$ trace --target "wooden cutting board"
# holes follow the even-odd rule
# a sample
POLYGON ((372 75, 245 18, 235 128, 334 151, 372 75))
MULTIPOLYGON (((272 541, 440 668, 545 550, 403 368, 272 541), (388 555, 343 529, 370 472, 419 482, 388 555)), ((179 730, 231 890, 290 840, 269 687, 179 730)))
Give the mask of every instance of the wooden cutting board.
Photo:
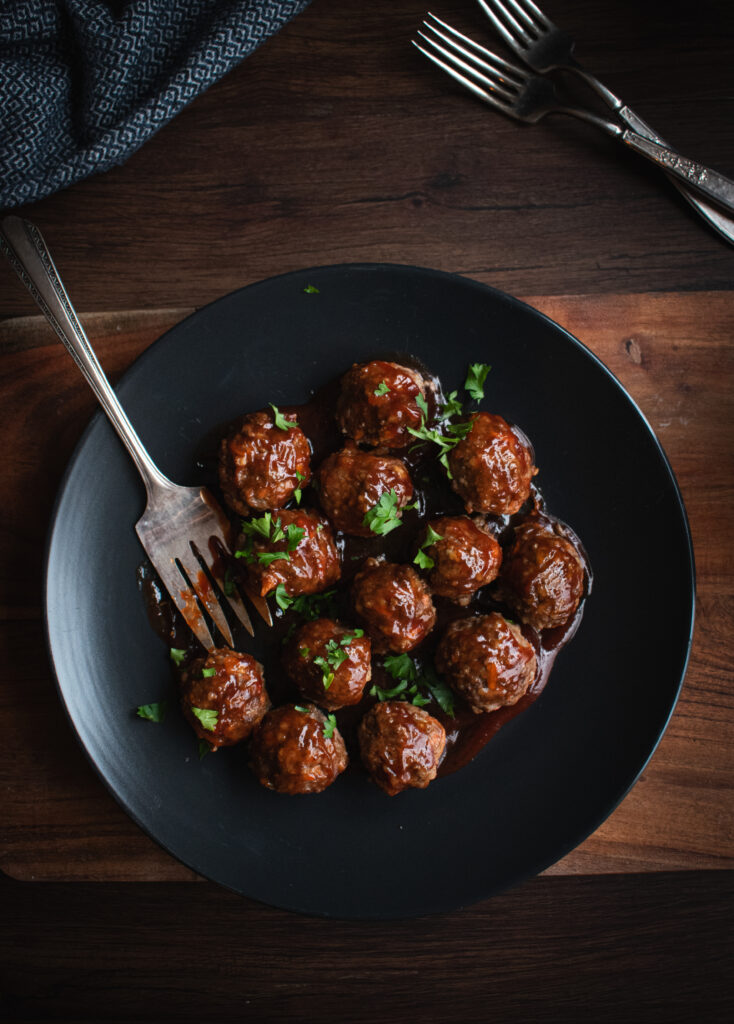
MULTIPOLYGON (((731 662, 734 625, 734 429, 733 375, 734 292, 528 297, 528 301, 582 340, 620 379, 646 415, 672 462, 688 508, 697 562, 697 622, 690 665, 680 701, 665 736, 635 788, 593 836, 548 871, 556 875, 734 867, 733 793, 734 675, 731 662)), ((0 692, 2 822, 0 826, 0 869, 20 880, 194 880, 196 876, 165 853, 132 823, 99 781, 76 742, 58 699, 44 644, 42 617, 42 568, 45 533, 62 472, 95 405, 91 392, 41 317, 29 316, 0 322, 0 389, 6 438, 0 469, 2 492, 0 635, 4 667, 0 692)), ((102 363, 113 382, 146 346, 193 310, 180 308, 93 314, 82 318, 102 363)))

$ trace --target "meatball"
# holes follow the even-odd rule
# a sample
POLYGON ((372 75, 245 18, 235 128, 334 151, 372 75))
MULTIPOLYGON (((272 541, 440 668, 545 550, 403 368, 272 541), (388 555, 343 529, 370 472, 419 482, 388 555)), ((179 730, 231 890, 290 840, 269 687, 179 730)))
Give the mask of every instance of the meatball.
POLYGON ((415 439, 408 431, 409 427, 416 428, 421 425, 422 415, 416 400, 417 395, 425 399, 429 382, 417 371, 392 362, 376 360, 365 364, 356 364, 343 376, 336 408, 337 421, 344 434, 356 441, 373 447, 402 448, 415 439))
POLYGON ((318 475, 321 502, 322 506, 336 528, 348 534, 366 537, 374 536, 373 531, 364 522, 366 514, 377 505, 382 495, 393 491, 397 498, 396 507, 399 511, 411 500, 413 488, 409 473, 402 459, 362 452, 353 444, 349 443, 341 450, 328 457, 321 466, 318 475))
POLYGON ((352 594, 356 612, 366 624, 378 650, 388 650, 398 653, 409 651, 423 641, 435 624, 436 614, 427 586, 414 569, 409 566, 378 562, 373 559, 367 559, 365 566, 356 576, 353 583, 352 594))
POLYGON ((435 541, 429 544, 425 542, 421 549, 434 566, 428 565, 428 581, 433 592, 462 604, 467 604, 475 591, 494 580, 498 574, 502 556, 499 543, 484 525, 465 516, 437 518, 429 522, 427 535, 435 541))
POLYGON ((248 582, 261 597, 266 595, 282 584, 287 595, 292 596, 315 593, 325 589, 341 577, 341 566, 331 527, 325 517, 316 512, 297 509, 281 511, 269 518, 269 514, 248 524, 243 523, 244 534, 235 555, 245 560, 248 582))
POLYGON ((284 668, 304 697, 331 711, 344 706, 357 704, 361 700, 365 686, 371 680, 371 643, 361 629, 350 631, 333 620, 323 618, 304 623, 297 631, 284 652, 284 668))
POLYGON ((291 499, 296 489, 307 485, 311 478, 310 460, 312 452, 307 437, 296 423, 286 430, 277 428, 272 414, 264 412, 255 412, 244 417, 235 432, 220 442, 219 479, 225 501, 235 512, 246 516, 255 511, 280 509, 291 499))
POLYGON ((184 714, 199 737, 207 741, 213 749, 234 744, 248 737, 271 706, 265 687, 262 666, 252 656, 235 652, 228 648, 211 650, 206 657, 197 658, 184 668, 181 675, 181 701, 184 714))
POLYGON ((475 511, 499 515, 515 514, 529 497, 532 477, 537 473, 530 445, 500 416, 479 412, 472 417, 472 427, 466 437, 459 442, 449 454, 448 458, 453 487, 463 500, 468 512, 475 511))
POLYGON ((475 713, 494 711, 501 707, 515 704, 526 692, 534 679, 536 670, 536 656, 532 645, 523 635, 519 627, 496 612, 490 614, 456 621, 448 627, 439 644, 435 661, 436 667, 445 677, 450 686, 466 701, 475 713))
POLYGON ((253 737, 250 747, 250 766, 262 785, 277 792, 291 794, 320 792, 327 788, 346 767, 348 760, 344 742, 335 724, 313 705, 302 706, 290 704, 268 712, 253 737))
POLYGON ((500 580, 503 597, 522 621, 538 629, 552 628, 564 624, 577 608, 583 596, 585 583, 585 563, 574 544, 548 521, 531 518, 516 526, 513 540, 505 556, 500 580))
POLYGON ((360 723, 358 737, 362 760, 373 781, 391 796, 409 788, 425 788, 436 776, 446 746, 446 733, 441 723, 424 710, 404 701, 387 701, 373 706, 360 723))

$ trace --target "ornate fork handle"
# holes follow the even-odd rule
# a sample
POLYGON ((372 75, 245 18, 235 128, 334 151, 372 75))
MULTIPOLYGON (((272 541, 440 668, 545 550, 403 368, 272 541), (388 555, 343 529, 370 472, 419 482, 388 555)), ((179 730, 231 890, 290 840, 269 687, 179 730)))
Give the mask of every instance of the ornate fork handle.
POLYGON ((86 379, 118 434, 136 463, 149 494, 155 489, 170 488, 171 483, 154 464, 116 396, 98 361, 72 306, 41 233, 33 224, 11 214, 0 223, 0 248, 23 283, 27 288, 86 379))
POLYGON ((633 150, 654 162, 689 186, 693 187, 713 201, 734 213, 734 182, 725 176, 681 155, 675 151, 659 144, 627 128, 620 135, 621 140, 633 150))

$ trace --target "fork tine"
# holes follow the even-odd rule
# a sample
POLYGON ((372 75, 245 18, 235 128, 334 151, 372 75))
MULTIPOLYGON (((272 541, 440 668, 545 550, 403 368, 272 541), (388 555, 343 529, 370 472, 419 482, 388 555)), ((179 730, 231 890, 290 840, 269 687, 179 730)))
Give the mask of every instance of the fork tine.
POLYGON ((480 5, 500 35, 510 48, 516 49, 518 45, 525 47, 529 46, 532 41, 530 36, 507 10, 496 0, 490 0, 492 7, 484 0, 478 0, 480 5))
MULTIPOLYGON (((519 24, 522 22, 530 32, 537 35, 538 31, 538 27, 523 3, 523 0, 504 0, 504 6, 509 15, 511 11, 515 21, 519 24)), ((502 5, 501 0, 489 0, 498 7, 502 5)))
POLYGON ((190 543, 188 552, 184 551, 179 555, 178 562, 189 581, 192 588, 199 600, 203 605, 226 642, 231 647, 235 646, 231 631, 216 594, 208 577, 202 568, 197 558, 198 552, 194 545, 190 543))
POLYGON ((441 54, 454 64, 462 68, 469 74, 473 76, 478 82, 497 93, 510 102, 516 97, 503 87, 501 77, 478 58, 463 50, 440 33, 436 33, 452 45, 461 53, 478 63, 482 64, 495 77, 491 79, 483 75, 474 67, 464 61, 431 38, 419 31, 418 35, 431 45, 437 52, 441 54))
MULTIPOLYGON (((430 60, 483 101, 495 106, 508 113, 508 107, 504 102, 497 98, 492 96, 485 90, 476 85, 469 79, 459 73, 455 68, 441 60, 412 39, 412 44, 426 56, 430 60)), ((457 60, 458 63, 458 58, 451 58, 457 60)))
POLYGON ((232 610, 251 636, 255 636, 250 617, 236 589, 227 586, 223 569, 225 564, 223 556, 227 549, 224 545, 224 538, 216 534, 209 538, 207 547, 203 549, 193 540, 192 545, 195 554, 204 565, 232 610))
POLYGON ((148 550, 148 555, 165 588, 187 624, 204 648, 210 651, 215 646, 211 633, 202 614, 193 591, 182 575, 174 560, 165 557, 158 557, 155 561, 148 550))
POLYGON ((443 34, 431 23, 426 20, 424 24, 433 32, 442 38, 459 52, 480 64, 495 75, 501 73, 500 77, 508 76, 515 80, 511 83, 519 88, 526 82, 528 75, 526 71, 518 66, 505 60, 467 36, 462 34, 435 15, 429 13, 429 17, 449 33, 450 37, 443 34), (460 40, 472 49, 483 55, 487 62, 479 61, 470 51, 458 46, 456 40, 460 40))
MULTIPOLYGON (((552 30, 555 26, 532 0, 519 0, 518 6, 523 5, 527 13, 545 30, 552 30)), ((516 0, 511 1, 516 3, 516 0)))

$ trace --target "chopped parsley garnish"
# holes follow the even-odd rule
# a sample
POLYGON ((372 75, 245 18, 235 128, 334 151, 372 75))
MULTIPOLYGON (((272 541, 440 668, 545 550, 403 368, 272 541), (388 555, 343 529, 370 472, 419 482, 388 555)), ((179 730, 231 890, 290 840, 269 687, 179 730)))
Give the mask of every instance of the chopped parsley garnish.
POLYGON ((428 570, 433 568, 435 564, 433 559, 426 553, 425 549, 433 545, 444 538, 439 535, 428 524, 426 537, 413 560, 420 568, 428 570))
POLYGON ((336 718, 334 714, 328 714, 322 730, 324 738, 328 739, 332 739, 336 726, 336 718))
POLYGON ((199 738, 198 747, 198 752, 199 760, 202 760, 206 755, 212 751, 211 745, 203 738, 199 738))
POLYGON ((469 432, 472 427, 471 422, 459 423, 454 424, 450 423, 445 426, 446 433, 442 434, 436 427, 429 428, 427 424, 428 420, 428 410, 426 400, 419 394, 416 398, 416 402, 421 412, 421 424, 419 428, 408 427, 408 432, 420 440, 435 443, 440 449, 439 460, 445 468, 450 480, 452 476, 448 461, 448 454, 469 432))
POLYGON ((383 379, 378 386, 373 392, 374 396, 380 397, 386 394, 391 390, 383 379))
POLYGON ((457 396, 457 391, 454 391, 449 394, 445 403, 441 408, 441 414, 442 418, 448 418, 455 415, 463 415, 463 407, 457 396))
POLYGON ((419 707, 426 706, 433 698, 447 715, 454 717, 453 694, 448 685, 439 678, 432 666, 427 665, 419 672, 412 658, 406 654, 386 657, 383 661, 384 668, 397 682, 393 688, 383 688, 373 685, 369 693, 382 701, 400 697, 419 707))
POLYGON ((274 561, 283 559, 290 560, 290 552, 296 549, 306 533, 306 529, 290 523, 284 530, 280 518, 273 520, 271 512, 266 512, 262 517, 249 520, 242 520, 241 529, 245 537, 245 546, 234 552, 236 558, 244 558, 249 565, 257 561, 264 565, 269 565, 274 561), (286 540, 286 550, 273 552, 254 552, 253 547, 253 541, 261 537, 272 545, 286 540))
POLYGON ((484 383, 488 374, 491 369, 490 365, 479 363, 470 364, 464 386, 474 400, 480 401, 484 396, 484 383))
POLYGON ((167 702, 165 701, 138 706, 136 713, 138 717, 151 722, 158 723, 162 722, 167 709, 167 702))
POLYGON ((299 712, 306 714, 310 713, 310 709, 307 707, 298 705, 294 705, 294 709, 299 712))
POLYGON ((210 678, 216 675, 216 668, 203 668, 202 671, 202 678, 210 678))
POLYGON ((281 609, 285 611, 290 607, 293 602, 293 598, 288 594, 284 583, 279 583, 274 591, 274 594, 276 602, 281 609))
POLYGON ((307 595, 302 595, 296 598, 291 597, 286 590, 285 585, 281 583, 275 588, 274 593, 277 604, 284 611, 291 609, 306 620, 313 620, 323 617, 333 617, 336 613, 336 590, 332 589, 319 594, 307 595))
POLYGON ((279 411, 278 407, 271 403, 269 403, 273 411, 275 425, 277 429, 287 431, 298 424, 296 418, 288 419, 279 411))
POLYGON ((223 583, 223 588, 224 594, 228 597, 236 596, 236 588, 234 578, 231 567, 228 566, 225 572, 223 583))
POLYGON ((186 656, 186 652, 184 649, 170 648, 170 657, 171 659, 177 667, 181 665, 184 660, 186 656))
POLYGON ((218 721, 218 711, 215 709, 204 709, 196 707, 191 707, 191 711, 198 720, 204 729, 208 731, 214 731, 218 721))
POLYGON ((293 495, 295 499, 297 505, 300 505, 301 500, 302 496, 302 490, 299 484, 307 478, 297 470, 295 472, 299 485, 298 487, 294 489, 293 495))
POLYGON ((401 518, 398 493, 393 489, 382 493, 376 505, 366 513, 363 519, 363 525, 368 527, 374 534, 384 536, 401 525, 401 518))
POLYGON ((318 294, 320 293, 319 289, 314 286, 310 284, 303 288, 303 292, 307 294, 318 294))
MULTIPOLYGON (((324 690, 328 690, 334 680, 336 671, 350 656, 346 648, 354 639, 364 636, 364 630, 358 629, 344 635, 340 640, 330 639, 325 646, 325 654, 314 657, 313 663, 322 670, 322 682, 324 690)), ((308 654, 308 649, 303 649, 300 651, 303 657, 303 650, 308 654)))

